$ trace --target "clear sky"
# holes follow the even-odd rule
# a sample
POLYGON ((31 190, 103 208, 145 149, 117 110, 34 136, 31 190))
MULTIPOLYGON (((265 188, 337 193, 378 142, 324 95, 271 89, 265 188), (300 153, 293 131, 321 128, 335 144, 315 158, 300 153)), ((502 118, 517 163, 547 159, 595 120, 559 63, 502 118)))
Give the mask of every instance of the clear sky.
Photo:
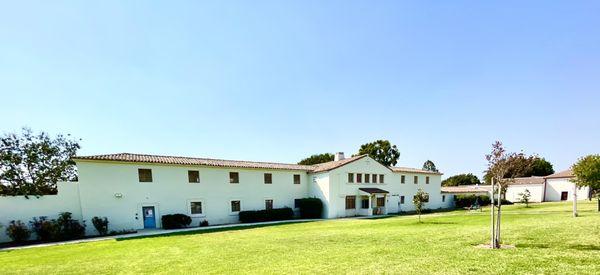
POLYGON ((400 166, 421 167, 424 161, 431 158, 447 176, 468 171, 480 175, 486 165, 484 157, 494 140, 502 140, 508 150, 539 154, 555 164, 555 170, 567 169, 579 156, 600 152, 600 1, 371 1, 187 1, 1 1, 0 10, 0 132, 16 131, 23 126, 52 133, 69 133, 81 139, 81 155, 123 152, 147 153, 293 163, 313 153, 344 151, 348 155, 356 152, 361 143, 387 138, 401 150, 400 166))

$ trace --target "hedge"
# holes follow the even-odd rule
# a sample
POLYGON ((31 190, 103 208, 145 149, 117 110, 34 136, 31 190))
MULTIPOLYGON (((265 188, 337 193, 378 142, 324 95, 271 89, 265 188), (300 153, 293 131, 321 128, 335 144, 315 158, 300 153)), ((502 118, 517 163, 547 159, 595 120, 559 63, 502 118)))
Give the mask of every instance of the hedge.
POLYGON ((273 209, 266 210, 248 211, 243 211, 239 212, 239 218, 240 222, 244 223, 261 222, 271 221, 286 220, 292 219, 294 214, 293 210, 288 207, 283 208, 273 209))
POLYGON ((175 229, 184 228, 191 224, 191 217, 188 216, 184 214, 171 214, 167 215, 163 215, 161 218, 162 223, 162 227, 165 229, 175 229))
POLYGON ((323 205, 323 204, 321 200, 317 198, 302 198, 304 199, 299 199, 298 204, 298 206, 300 210, 300 217, 304 219, 317 219, 322 217, 323 205))
MULTIPOLYGON (((485 196, 470 195, 457 195, 454 200, 455 206, 455 207, 460 208, 464 208, 469 207, 475 204, 475 203, 478 199, 478 204, 481 206, 486 206, 490 204, 491 203, 490 198, 491 197, 484 195, 485 196)), ((504 199, 502 199, 502 205, 509 205, 513 204, 513 203, 504 199)))

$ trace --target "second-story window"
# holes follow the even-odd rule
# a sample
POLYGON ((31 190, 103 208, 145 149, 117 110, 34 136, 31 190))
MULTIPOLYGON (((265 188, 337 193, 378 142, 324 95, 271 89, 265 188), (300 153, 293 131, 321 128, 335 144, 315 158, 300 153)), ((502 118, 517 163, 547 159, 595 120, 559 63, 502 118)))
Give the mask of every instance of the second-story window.
POLYGON ((379 183, 383 183, 381 184, 385 183, 384 179, 384 176, 385 175, 381 174, 379 176, 379 183))
POLYGON ((426 184, 429 184, 430 182, 430 177, 428 176, 426 176, 426 184))
POLYGON ((348 183, 354 183, 354 174, 352 173, 348 173, 348 183))
POLYGON ((188 173, 188 182, 191 183, 199 183, 200 181, 199 171, 195 170, 189 170, 188 173))
POLYGON ((239 182, 239 173, 237 172, 230 172, 229 175, 229 180, 231 184, 238 184, 239 182))
POLYGON ((377 174, 372 174, 372 183, 377 183, 378 177, 377 179, 377 174))
POLYGON ((370 183, 370 174, 365 174, 365 183, 370 183))
POLYGON ((299 174, 295 174, 293 177, 293 183, 296 184, 301 184, 301 176, 299 174))
POLYGON ((272 184, 272 174, 270 173, 264 173, 264 183, 267 184, 272 184))
POLYGON ((153 181, 152 176, 152 170, 150 169, 138 169, 138 172, 139 182, 151 182, 153 181))
POLYGON ((404 184, 405 182, 405 175, 401 175, 401 184, 404 184))
POLYGON ((414 176, 414 184, 418 184, 418 176, 414 176))
POLYGON ((357 176, 356 182, 358 183, 362 183, 362 174, 358 173, 357 176))

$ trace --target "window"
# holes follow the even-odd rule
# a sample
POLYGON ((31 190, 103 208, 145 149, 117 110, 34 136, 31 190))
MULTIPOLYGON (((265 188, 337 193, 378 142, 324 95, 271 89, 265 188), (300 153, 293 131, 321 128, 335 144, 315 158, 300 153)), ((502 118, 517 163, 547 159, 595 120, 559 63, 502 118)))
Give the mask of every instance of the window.
POLYGON ((377 183, 377 174, 372 174, 372 183, 377 183))
POLYGON ((385 175, 381 174, 379 176, 379 183, 384 183, 384 176, 385 175))
POLYGON ((191 183, 199 183, 200 181, 199 171, 189 170, 188 173, 188 182, 191 183))
POLYGON ((446 196, 444 195, 442 195, 442 202, 446 202, 445 201, 446 196))
POLYGON ((194 201, 196 202, 190 202, 190 211, 192 215, 201 215, 202 213, 202 202, 198 201, 194 201))
POLYGON ((357 177, 356 182, 358 183, 362 183, 362 174, 358 173, 360 174, 357 174, 357 177))
POLYGON ((370 174, 365 174, 365 183, 370 183, 370 174))
POLYGON ((264 183, 267 184, 272 184, 272 174, 270 173, 265 173, 264 176, 264 183))
POLYGON ((354 174, 352 173, 348 173, 348 183, 354 183, 354 174))
POLYGON ((378 197, 376 201, 377 203, 377 207, 384 207, 385 205, 385 197, 378 197))
POLYGON ((295 174, 293 177, 294 184, 301 184, 301 178, 299 174, 295 174))
POLYGON ((400 203, 403 204, 405 203, 405 196, 400 196, 400 203))
POLYGON ((345 207, 347 210, 350 209, 355 209, 356 207, 356 196, 346 196, 345 207))
POLYGON ((405 182, 405 175, 401 175, 401 184, 404 184, 405 182))
POLYGON ((364 209, 368 209, 369 207, 369 198, 367 197, 363 197, 361 201, 361 208, 364 209))
POLYGON ((299 208, 301 199, 294 199, 294 208, 299 208))
POLYGON ((414 176, 414 184, 418 184, 418 176, 414 176))
POLYGON ((426 176, 426 184, 429 184, 430 180, 430 177, 428 176, 426 176))
POLYGON ((230 183, 235 184, 239 183, 239 173, 237 172, 230 172, 229 175, 229 179, 230 183))
POLYGON ((152 182, 152 170, 150 169, 138 169, 139 182, 152 182))
POLYGON ((240 212, 241 208, 241 202, 238 200, 232 200, 231 203, 231 212, 240 212))
POLYGON ((265 200, 265 209, 268 210, 272 210, 273 208, 273 201, 272 199, 269 199, 265 200))

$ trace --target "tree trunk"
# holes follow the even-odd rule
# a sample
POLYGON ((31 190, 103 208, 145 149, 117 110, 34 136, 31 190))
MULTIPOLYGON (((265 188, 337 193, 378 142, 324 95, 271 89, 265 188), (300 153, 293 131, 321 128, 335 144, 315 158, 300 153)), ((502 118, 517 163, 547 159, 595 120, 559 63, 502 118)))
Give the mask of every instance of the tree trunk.
POLYGON ((577 185, 575 184, 573 184, 573 217, 577 217, 578 216, 577 209, 577 185))
POLYGON ((494 194, 495 190, 494 189, 495 185, 494 183, 494 179, 492 178, 490 194, 490 198, 491 202, 490 204, 491 222, 491 238, 490 247, 493 249, 497 248, 496 247, 496 240, 495 233, 496 235, 495 226, 495 218, 494 220, 495 213, 494 194))
POLYGON ((497 196, 497 209, 498 207, 496 230, 496 248, 500 248, 501 242, 501 201, 502 203, 501 196, 501 192, 502 188, 499 184, 498 189, 497 196))

